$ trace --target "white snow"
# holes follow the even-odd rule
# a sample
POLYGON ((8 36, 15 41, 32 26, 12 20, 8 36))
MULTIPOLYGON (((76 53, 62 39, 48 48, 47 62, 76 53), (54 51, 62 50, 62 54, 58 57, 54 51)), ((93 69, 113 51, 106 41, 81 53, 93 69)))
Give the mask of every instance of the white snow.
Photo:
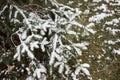
POLYGON ((59 68, 58 72, 61 73, 64 71, 64 63, 61 63, 59 67, 59 68))
POLYGON ((90 76, 90 71, 89 73, 88 69, 84 68, 80 69, 88 76, 90 76))
POLYGON ((94 26, 94 23, 91 23, 85 26, 85 30, 91 32, 89 33, 95 34, 97 32, 91 28, 94 26))
POLYGON ((26 80, 35 80, 32 76, 28 76, 26 80))
POLYGON ((11 4, 10 6, 9 9, 10 7, 9 19, 11 19, 12 15, 12 10, 13 6, 11 4))
POLYGON ((75 75, 78 75, 81 69, 81 67, 77 67, 75 71, 75 75))
POLYGON ((78 79, 77 78, 76 74, 72 73, 71 75, 73 80, 80 80, 78 79))
POLYGON ((33 52, 34 48, 39 48, 39 44, 38 46, 39 42, 37 41, 35 41, 33 42, 30 43, 30 48, 33 52))
POLYGON ((19 62, 21 58, 20 55, 21 57, 20 50, 21 45, 18 45, 16 49, 17 52, 16 53, 14 56, 14 60, 16 57, 19 62))
POLYGON ((84 0, 86 2, 89 0, 84 0))
POLYGON ((15 11, 14 18, 17 18, 18 12, 19 11, 15 11))
POLYGON ((119 54, 117 55, 120 55, 120 49, 117 50, 115 49, 114 48, 113 53, 119 54))
POLYGON ((57 46, 58 36, 59 35, 55 34, 53 40, 53 51, 55 51, 57 46))
POLYGON ((89 18, 89 22, 101 22, 99 21, 107 17, 112 16, 112 14, 102 13, 98 14, 97 14, 89 18))
POLYGON ((86 10, 85 9, 84 14, 89 14, 90 12, 89 8, 88 10, 86 10))
POLYGON ((52 65, 55 61, 55 57, 58 61, 62 61, 61 60, 60 54, 59 56, 56 52, 52 52, 50 58, 49 64, 52 65))
POLYGON ((101 0, 93 0, 93 2, 101 2, 101 0))
POLYGON ((0 10, 0 15, 3 13, 8 6, 9 5, 5 5, 1 11, 0 10))
POLYGON ((68 5, 72 5, 74 2, 75 1, 70 1, 66 4, 68 5))
POLYGON ((87 63, 85 63, 81 64, 82 67, 86 67, 87 68, 91 66, 87 63))
POLYGON ((103 41, 108 44, 111 44, 113 45, 117 42, 110 40, 106 41, 108 40, 103 41))
POLYGON ((24 31, 21 36, 21 37, 23 40, 27 38, 27 31, 24 31))
MULTIPOLYGON (((32 59, 34 59, 34 56, 32 52, 30 51, 28 46, 23 42, 21 42, 21 44, 23 47, 21 51, 23 53, 27 52, 27 55, 32 59)), ((20 53, 19 52, 19 54, 20 54, 20 53)))
POLYGON ((43 52, 45 51, 45 47, 43 47, 49 43, 50 42, 48 42, 46 37, 45 37, 40 44, 41 44, 41 48, 43 52))
POLYGON ((74 35, 78 34, 74 31, 69 30, 70 31, 67 31, 68 34, 72 34, 74 35))
POLYGON ((104 24, 111 25, 118 25, 116 24, 120 23, 120 21, 116 18, 114 19, 110 20, 112 21, 108 21, 104 24))
POLYGON ((86 42, 81 42, 83 43, 73 43, 72 46, 78 47, 83 49, 87 49, 87 47, 86 46, 90 44, 86 42))
POLYGON ((106 30, 110 32, 112 35, 116 35, 117 32, 120 32, 120 29, 113 29, 115 28, 112 29, 111 27, 107 27, 106 30))
POLYGON ((107 10, 107 5, 103 4, 99 7, 96 7, 99 9, 104 11, 102 12, 106 12, 108 9, 107 10))
POLYGON ((39 68, 36 68, 33 74, 33 76, 38 78, 39 79, 46 80, 46 78, 44 74, 46 73, 46 68, 43 66, 45 65, 39 64, 39 68))
POLYGON ((74 48, 76 51, 78 55, 82 55, 82 52, 80 48, 74 47, 74 48))
POLYGON ((28 20, 23 11, 20 9, 15 5, 13 5, 14 9, 15 7, 16 9, 24 18, 25 23, 27 24, 30 29, 31 29, 31 25, 28 20))

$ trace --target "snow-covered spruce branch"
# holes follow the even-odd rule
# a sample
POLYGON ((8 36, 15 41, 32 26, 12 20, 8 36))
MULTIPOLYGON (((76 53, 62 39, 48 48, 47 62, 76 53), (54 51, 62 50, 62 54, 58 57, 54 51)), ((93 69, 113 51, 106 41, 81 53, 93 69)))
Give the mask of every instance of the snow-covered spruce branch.
MULTIPOLYGON (((79 57, 77 60, 77 56, 81 56, 82 54, 82 49, 87 49, 87 47, 89 44, 89 43, 85 41, 80 43, 76 43, 69 38, 68 36, 75 36, 76 40, 77 39, 79 35, 85 36, 87 35, 88 37, 89 33, 94 33, 96 32, 92 30, 93 23, 91 23, 86 26, 83 25, 76 21, 76 17, 79 17, 82 12, 77 8, 72 8, 68 6, 61 4, 56 1, 53 1, 51 0, 50 3, 51 1, 53 6, 54 4, 56 8, 49 10, 55 17, 55 19, 53 20, 48 11, 48 14, 43 14, 48 17, 45 19, 39 16, 39 13, 31 12, 27 16, 24 11, 15 5, 13 5, 11 6, 17 10, 14 13, 14 18, 11 17, 11 22, 14 22, 15 24, 20 23, 24 24, 15 32, 19 37, 20 41, 20 44, 16 46, 16 53, 14 56, 14 58, 19 60, 20 62, 21 60, 21 55, 23 55, 27 54, 31 61, 31 62, 28 68, 27 67, 28 74, 38 78, 41 79, 46 79, 48 74, 49 75, 54 76, 53 79, 57 78, 57 76, 58 75, 54 74, 54 69, 52 68, 56 68, 58 69, 58 73, 61 77, 62 78, 67 80, 69 79, 78 80, 77 76, 80 75, 81 71, 86 75, 87 75, 89 79, 92 79, 88 70, 89 64, 85 63, 81 63, 79 57), (49 60, 47 65, 49 66, 49 70, 44 64, 43 65, 44 61, 39 61, 34 55, 34 50, 36 49, 41 49, 42 52, 47 52, 46 54, 44 53, 44 55, 48 55, 49 60), (22 23, 17 17, 19 13, 23 18, 22 23), (81 32, 83 33, 77 32, 73 29, 82 29, 85 31, 81 32), (68 64, 69 61, 73 59, 75 59, 75 63, 71 65, 72 64, 68 64), (30 66, 35 66, 37 67, 32 67, 32 71, 30 66), (46 73, 49 72, 50 74, 46 73), (32 73, 33 71, 33 75, 32 73)), ((38 52, 37 54, 42 54, 38 52)), ((1 14, 3 12, 2 10, 1 14)), ((6 7, 3 9, 4 10, 6 7)))

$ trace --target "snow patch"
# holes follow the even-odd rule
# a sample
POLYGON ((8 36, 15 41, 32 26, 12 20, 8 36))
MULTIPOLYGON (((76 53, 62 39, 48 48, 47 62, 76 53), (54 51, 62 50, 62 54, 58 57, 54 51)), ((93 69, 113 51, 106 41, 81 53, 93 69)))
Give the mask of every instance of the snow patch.
POLYGON ((113 53, 117 53, 116 54, 120 55, 120 49, 116 50, 114 48, 113 53))
POLYGON ((89 18, 89 22, 101 22, 99 21, 107 17, 112 16, 112 14, 100 13, 102 14, 97 14, 89 18))

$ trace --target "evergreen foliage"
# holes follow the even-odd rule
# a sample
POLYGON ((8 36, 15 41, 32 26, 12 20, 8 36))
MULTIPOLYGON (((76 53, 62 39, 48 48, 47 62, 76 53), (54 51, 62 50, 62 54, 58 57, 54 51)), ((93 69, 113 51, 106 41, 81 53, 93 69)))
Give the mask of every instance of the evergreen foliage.
MULTIPOLYGON (((120 23, 119 8, 120 1, 118 0, 114 1, 110 0, 91 0, 93 1, 88 0, 78 1, 80 0, 70 1, 67 3, 61 0, 5 0, 1 0, 0 3, 0 79, 7 80, 5 79, 16 80, 82 80, 80 79, 88 80, 92 80, 111 79, 115 79, 110 75, 112 71, 119 74, 119 61, 118 57, 120 53, 119 43, 120 43, 119 35, 120 31, 119 27, 120 23), (115 67, 116 69, 114 70, 110 67, 115 67), (99 76, 105 74, 103 78, 99 76), (78 5, 71 5, 75 3, 78 5), (117 64, 118 66, 113 66, 117 64)), ((119 77, 119 75, 116 76, 119 77)))

